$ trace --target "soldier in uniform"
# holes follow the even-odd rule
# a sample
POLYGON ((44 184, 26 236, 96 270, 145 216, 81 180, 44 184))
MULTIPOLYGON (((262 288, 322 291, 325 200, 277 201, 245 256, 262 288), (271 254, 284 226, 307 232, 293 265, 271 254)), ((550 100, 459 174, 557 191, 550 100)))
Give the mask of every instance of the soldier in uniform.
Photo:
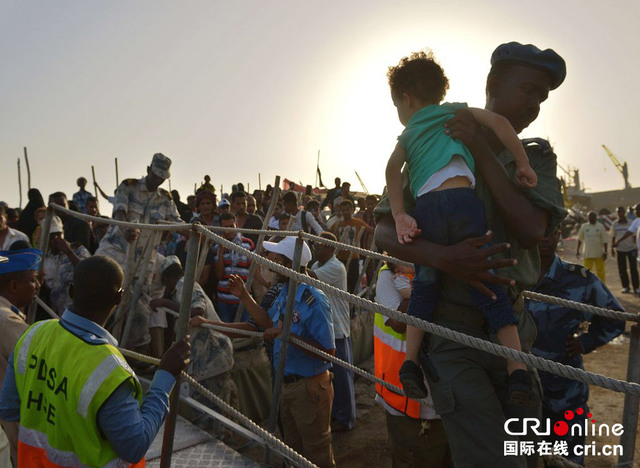
MULTIPOLYGON (((578 368, 584 369, 582 356, 607 343, 622 333, 625 327, 625 322, 621 320, 614 320, 554 304, 543 302, 527 300, 524 307, 531 312, 539 331, 531 353, 535 355, 578 368), (590 322, 587 332, 575 336, 579 328, 584 321, 590 322)), ((540 293, 604 308, 622 311, 623 308, 599 278, 583 266, 564 262, 555 253, 560 233, 556 232, 540 242, 539 247, 541 262, 540 280, 533 290, 540 293)), ((588 384, 542 371, 539 371, 543 392, 543 418, 549 418, 552 424, 564 418, 565 411, 574 411, 579 408, 583 409, 582 414, 576 413, 571 423, 583 425, 589 410, 587 404, 589 393, 588 384)), ((575 455, 574 446, 585 444, 585 436, 568 434, 560 439, 553 433, 546 439, 552 443, 556 440, 564 440, 568 442, 568 459, 580 465, 584 464, 584 455, 575 455)))
MULTIPOLYGON (((171 160, 161 153, 156 153, 153 157, 151 165, 147 167, 147 175, 139 179, 126 179, 121 183, 116 191, 114 206, 113 219, 135 223, 154 224, 161 220, 177 222, 181 223, 182 221, 170 193, 159 186, 170 177, 171 160)), ((121 265, 126 265, 126 254, 129 244, 135 246, 137 260, 142 253, 146 244, 150 241, 153 232, 129 228, 121 228, 113 224, 102 239, 100 245, 95 254, 107 256, 114 259, 121 265)), ((134 317, 130 336, 128 342, 122 344, 129 348, 140 348, 149 344, 151 340, 148 329, 149 315, 149 309, 144 307, 137 307, 134 317)), ((153 270, 156 256, 152 255, 150 264, 137 274, 148 276, 148 286, 152 275, 147 273, 153 270)), ((150 298, 141 298, 141 301, 148 303, 150 298)))
MULTIPOLYGON (((518 323, 518 331, 523 350, 528 352, 535 339, 535 325, 532 318, 523 308, 521 289, 535 285, 541 267, 536 244, 566 216, 556 174, 556 157, 547 141, 536 139, 523 141, 531 165, 538 177, 538 187, 531 189, 520 189, 514 182, 515 162, 494 135, 483 131, 466 111, 460 111, 447 124, 452 136, 459 137, 471 151, 476 165, 476 194, 484 203, 491 234, 447 246, 437 245, 416 237, 411 244, 399 245, 387 196, 377 206, 376 246, 397 257, 436 268, 444 273, 441 284, 442 295, 434 314, 434 323, 496 343, 496 337, 490 334, 483 316, 474 306, 467 283, 490 296, 482 281, 507 285, 518 323), (491 268, 504 268, 505 277, 497 276, 491 268), (480 249, 492 239, 500 244, 480 249), (505 258, 508 247, 513 258, 505 258)), ((430 356, 440 378, 429 382, 435 408, 442 418, 456 466, 470 467, 536 467, 536 456, 504 456, 504 423, 507 417, 540 417, 541 403, 538 386, 533 384, 528 405, 506 405, 507 379, 506 360, 433 335, 430 340, 430 356)), ((498 46, 491 58, 491 66, 486 87, 486 108, 507 118, 518 134, 535 120, 550 91, 560 86, 566 75, 565 61, 551 48, 543 51, 534 46, 512 42, 498 46)), ((407 188, 409 179, 405 177, 405 209, 410 212, 414 200, 407 188)), ((536 379, 535 372, 530 370, 532 379, 536 379)))

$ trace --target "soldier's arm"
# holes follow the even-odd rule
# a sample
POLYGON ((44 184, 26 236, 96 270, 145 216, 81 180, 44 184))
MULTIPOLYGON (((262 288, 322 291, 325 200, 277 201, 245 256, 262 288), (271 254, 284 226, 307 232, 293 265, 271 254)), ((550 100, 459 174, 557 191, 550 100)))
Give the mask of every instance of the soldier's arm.
POLYGON ((534 248, 545 235, 550 219, 550 212, 535 204, 518 188, 494 153, 487 140, 482 129, 467 109, 456 110, 456 116, 447 123, 448 128, 451 136, 459 139, 470 149, 476 164, 476 170, 486 182, 495 204, 508 230, 524 248, 534 248))

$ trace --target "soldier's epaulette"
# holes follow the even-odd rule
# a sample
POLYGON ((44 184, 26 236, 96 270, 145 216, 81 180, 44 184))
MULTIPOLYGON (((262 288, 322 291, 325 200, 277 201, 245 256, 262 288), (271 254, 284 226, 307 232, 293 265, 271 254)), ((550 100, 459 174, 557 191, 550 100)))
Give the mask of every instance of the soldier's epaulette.
POLYGON ((159 191, 161 195, 166 196, 170 199, 172 200, 173 198, 170 192, 162 188, 159 188, 159 191))
POLYGON ((589 270, 585 267, 581 265, 569 263, 567 263, 566 266, 566 270, 569 272, 582 276, 583 278, 587 278, 588 276, 588 272, 589 270))
POLYGON ((138 182, 139 179, 131 178, 127 178, 122 181, 122 184, 128 185, 132 185, 138 182))
POLYGON ((312 292, 308 289, 305 289, 305 290, 302 295, 302 300, 307 303, 307 305, 311 306, 315 303, 316 299, 312 292))
POLYGON ((526 148, 532 148, 537 146, 544 155, 553 154, 553 149, 548 141, 544 139, 540 138, 527 138, 522 140, 522 142, 526 148))

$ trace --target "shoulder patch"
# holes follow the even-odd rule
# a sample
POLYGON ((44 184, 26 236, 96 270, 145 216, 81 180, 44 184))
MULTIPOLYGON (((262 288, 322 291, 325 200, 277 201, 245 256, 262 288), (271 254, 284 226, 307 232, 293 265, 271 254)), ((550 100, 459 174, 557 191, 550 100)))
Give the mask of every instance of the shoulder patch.
POLYGON ((138 179, 133 178, 130 178, 123 180, 122 184, 128 185, 132 185, 139 181, 138 180, 138 179))
POLYGON ((543 154, 552 154, 553 150, 550 144, 547 140, 540 138, 528 138, 522 140, 522 142, 526 148, 531 148, 538 147, 543 154))
POLYGON ((305 289, 305 290, 302 295, 302 300, 308 304, 306 305, 312 305, 315 303, 316 299, 312 292, 309 289, 305 289))
POLYGON ((567 271, 579 275, 584 278, 587 278, 589 270, 585 267, 581 265, 573 264, 567 264, 567 271))
POLYGON ((162 188, 157 189, 159 190, 160 194, 169 198, 169 199, 173 200, 173 198, 170 192, 162 188))

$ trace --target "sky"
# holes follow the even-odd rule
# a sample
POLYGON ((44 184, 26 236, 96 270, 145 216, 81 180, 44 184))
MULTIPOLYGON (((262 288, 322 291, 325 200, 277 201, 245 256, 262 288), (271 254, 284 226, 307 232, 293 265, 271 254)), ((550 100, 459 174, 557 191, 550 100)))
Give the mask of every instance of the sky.
POLYGON ((581 182, 588 191, 623 189, 623 178, 600 145, 606 144, 621 162, 628 162, 631 186, 640 186, 640 165, 635 134, 640 131, 640 33, 640 3, 635 0, 459 0, 455 2, 350 0, 126 1, 0 1, 0 159, 2 166, 1 200, 18 207, 19 197, 17 162, 21 158, 23 207, 26 203, 27 178, 23 147, 27 147, 31 171, 31 186, 40 189, 45 198, 53 191, 76 192, 75 180, 82 175, 92 183, 92 165, 99 185, 109 194, 116 188, 115 157, 118 161, 120 179, 143 176, 154 153, 161 152, 173 159, 171 188, 179 190, 184 200, 207 173, 216 187, 228 193, 233 183, 242 182, 251 190, 273 184, 276 176, 314 185, 318 156, 324 184, 332 187, 335 176, 352 183, 352 190, 363 190, 355 170, 370 193, 381 193, 384 186, 384 168, 402 128, 391 100, 386 77, 387 69, 411 52, 430 47, 451 81, 447 101, 463 101, 477 107, 484 107, 484 89, 491 53, 499 43, 514 41, 555 49, 567 61, 567 78, 542 106, 539 118, 520 136, 548 138, 556 150, 559 164, 569 171, 579 167, 581 182))

